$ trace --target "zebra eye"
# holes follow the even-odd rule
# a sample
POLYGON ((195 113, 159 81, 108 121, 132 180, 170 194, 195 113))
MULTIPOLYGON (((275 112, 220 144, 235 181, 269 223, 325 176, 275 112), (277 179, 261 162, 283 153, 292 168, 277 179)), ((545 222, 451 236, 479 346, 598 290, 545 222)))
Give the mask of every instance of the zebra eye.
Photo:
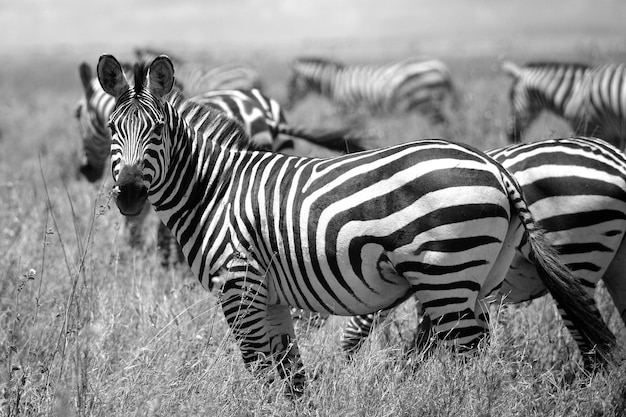
POLYGON ((108 125, 109 128, 111 132, 112 137, 114 134, 115 136, 116 131, 113 123, 110 122, 108 125))
POLYGON ((154 134, 158 136, 161 136, 164 125, 164 123, 162 122, 157 122, 153 130, 154 134))

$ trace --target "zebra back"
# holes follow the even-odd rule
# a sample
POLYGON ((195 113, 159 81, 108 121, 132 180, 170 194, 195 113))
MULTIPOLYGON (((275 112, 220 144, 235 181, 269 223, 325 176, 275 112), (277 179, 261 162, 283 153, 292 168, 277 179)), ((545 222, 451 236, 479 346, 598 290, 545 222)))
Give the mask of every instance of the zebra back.
POLYGON ((584 100, 584 84, 587 79, 591 66, 580 63, 540 62, 529 63, 521 67, 509 61, 505 61, 501 66, 502 70, 514 79, 510 90, 511 112, 507 122, 507 136, 511 142, 519 141, 528 127, 538 116, 543 109, 549 111, 557 116, 565 119, 575 131, 579 131, 583 123, 582 104, 584 100))
POLYGON ((237 119, 241 122, 246 132, 260 149, 276 152, 295 154, 294 143, 292 139, 300 139, 312 144, 329 150, 343 153, 360 151, 365 149, 362 144, 363 138, 352 135, 349 129, 340 129, 312 128, 293 125, 287 122, 280 105, 277 101, 265 95, 255 88, 251 90, 216 90, 192 97, 188 100, 220 110, 230 117, 237 119), (280 137, 281 135, 290 137, 280 137))
POLYGON ((344 106, 364 106, 372 110, 386 112, 405 112, 417 109, 426 109, 436 122, 444 120, 440 107, 446 98, 456 96, 449 70, 443 62, 433 59, 413 58, 382 65, 346 65, 338 62, 320 58, 301 58, 295 60, 291 65, 292 72, 288 88, 288 106, 292 106, 303 98, 310 92, 318 93, 344 106))
MULTIPOLYGON (((176 85, 189 96, 198 94, 213 90, 248 89, 262 89, 262 82, 259 72, 247 65, 233 63, 229 63, 211 67, 205 64, 198 63, 176 58, 174 62, 176 66, 176 85)), ((147 48, 135 48, 135 54, 138 61, 150 62, 160 55, 167 55, 169 58, 169 53, 147 48)))

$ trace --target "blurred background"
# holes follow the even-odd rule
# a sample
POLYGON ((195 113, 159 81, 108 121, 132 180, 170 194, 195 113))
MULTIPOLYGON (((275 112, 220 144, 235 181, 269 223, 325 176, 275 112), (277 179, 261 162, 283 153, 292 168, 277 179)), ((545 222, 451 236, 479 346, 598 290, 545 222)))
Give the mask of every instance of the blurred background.
POLYGON ((135 45, 156 44, 170 48, 209 51, 215 54, 250 52, 290 53, 305 50, 345 51, 357 54, 369 53, 397 55, 405 52, 461 56, 480 54, 507 54, 531 50, 540 53, 558 52, 564 49, 597 47, 610 48, 622 47, 626 38, 626 3, 618 0, 520 0, 510 1, 488 0, 456 0, 436 1, 414 0, 297 0, 231 0, 193 1, 141 0, 132 1, 114 0, 103 2, 68 0, 47 1, 35 0, 3 1, 0 5, 0 52, 4 55, 37 53, 96 54, 103 52, 120 53, 135 45))

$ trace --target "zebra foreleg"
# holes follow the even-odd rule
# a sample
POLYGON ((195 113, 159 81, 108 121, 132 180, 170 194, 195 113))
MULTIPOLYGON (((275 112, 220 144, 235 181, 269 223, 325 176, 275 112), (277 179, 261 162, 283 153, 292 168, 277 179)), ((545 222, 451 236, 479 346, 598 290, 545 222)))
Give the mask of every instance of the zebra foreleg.
POLYGON ((246 368, 258 376, 267 378, 269 383, 273 379, 270 372, 272 364, 271 352, 269 340, 268 327, 266 323, 267 290, 261 278, 252 278, 246 274, 247 265, 235 266, 231 265, 228 272, 224 278, 221 292, 219 296, 221 306, 230 329, 239 346, 243 361, 246 368))
POLYGON ((267 378, 269 383, 273 380, 271 371, 275 365, 279 375, 286 383, 285 392, 288 397, 301 395, 304 388, 305 376, 301 359, 295 337, 289 306, 268 304, 268 292, 264 276, 255 274, 252 266, 243 259, 231 263, 220 298, 222 307, 229 326, 239 344, 245 366, 259 376, 267 378))

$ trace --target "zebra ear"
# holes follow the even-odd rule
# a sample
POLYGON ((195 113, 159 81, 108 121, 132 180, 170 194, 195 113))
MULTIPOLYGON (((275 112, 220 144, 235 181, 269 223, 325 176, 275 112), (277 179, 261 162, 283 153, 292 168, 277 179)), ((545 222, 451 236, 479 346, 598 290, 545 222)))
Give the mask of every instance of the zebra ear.
POLYGON ((80 77, 85 93, 88 98, 93 94, 93 88, 91 84, 92 77, 93 77, 91 68, 86 62, 82 62, 79 67, 79 73, 80 77))
POLYGON ((149 82, 148 86, 150 91, 158 97, 162 97, 167 94, 172 90, 174 83, 174 68, 170 59, 165 55, 161 55, 154 59, 150 66, 149 73, 149 82))
POLYGON ((109 94, 113 96, 117 99, 120 95, 129 89, 129 86, 120 64, 113 55, 105 54, 100 57, 97 68, 98 79, 103 89, 109 94))

